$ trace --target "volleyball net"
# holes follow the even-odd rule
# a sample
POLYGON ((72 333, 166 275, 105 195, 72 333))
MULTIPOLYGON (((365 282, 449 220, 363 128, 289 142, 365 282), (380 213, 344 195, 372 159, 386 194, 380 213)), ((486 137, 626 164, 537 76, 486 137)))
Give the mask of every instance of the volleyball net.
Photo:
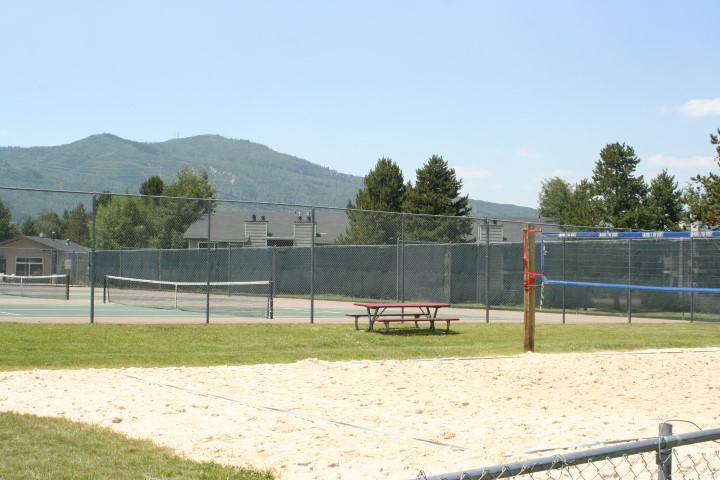
POLYGON ((683 302, 717 303, 720 299, 717 295, 720 291, 720 231, 685 232, 597 232, 557 232, 541 234, 539 265, 542 290, 541 305, 550 307, 559 305, 587 309, 605 306, 612 310, 622 310, 633 302, 651 310, 665 310, 684 309, 683 302), (627 298, 623 298, 622 291, 627 291, 627 298), (632 292, 640 292, 633 297, 632 292))

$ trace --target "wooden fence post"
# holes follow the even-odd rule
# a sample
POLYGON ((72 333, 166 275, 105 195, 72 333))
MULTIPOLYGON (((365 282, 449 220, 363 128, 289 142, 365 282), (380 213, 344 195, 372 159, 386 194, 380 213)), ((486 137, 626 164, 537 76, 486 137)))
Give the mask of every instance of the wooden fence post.
POLYGON ((536 280, 535 269, 535 232, 533 224, 527 224, 524 229, 523 236, 524 296, 524 352, 535 352, 535 305, 536 297, 535 284, 536 280))

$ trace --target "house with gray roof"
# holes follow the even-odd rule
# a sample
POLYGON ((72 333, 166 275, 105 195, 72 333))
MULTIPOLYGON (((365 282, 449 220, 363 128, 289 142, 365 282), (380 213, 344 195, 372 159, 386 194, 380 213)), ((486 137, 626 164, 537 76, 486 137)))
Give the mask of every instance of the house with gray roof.
MULTIPOLYGON (((311 215, 307 212, 214 212, 210 219, 210 246, 214 248, 289 246, 310 246, 314 235, 314 245, 326 245, 335 243, 338 238, 347 231, 349 224, 348 216, 346 210, 317 209, 315 215, 315 224, 312 223, 311 215)), ((551 224, 551 220, 526 217, 504 219, 495 219, 474 218, 470 241, 485 242, 487 237, 490 243, 513 242, 522 242, 523 229, 526 223, 545 224, 541 228, 546 231, 559 231, 559 227, 551 224)), ((205 213, 183 233, 190 249, 206 248, 208 236, 208 221, 205 213)))
POLYGON ((77 270, 77 264, 80 259, 86 264, 90 249, 69 240, 42 236, 20 236, 0 243, 0 273, 11 275, 33 276, 59 274, 71 274, 77 270))
MULTIPOLYGON (((344 211, 325 210, 316 214, 314 225, 308 212, 213 212, 210 218, 210 246, 214 248, 289 246, 311 246, 314 237, 314 245, 333 244, 341 234, 345 233, 348 223, 347 215, 344 211)), ((206 213, 188 227, 184 234, 190 249, 208 248, 208 217, 206 213)))

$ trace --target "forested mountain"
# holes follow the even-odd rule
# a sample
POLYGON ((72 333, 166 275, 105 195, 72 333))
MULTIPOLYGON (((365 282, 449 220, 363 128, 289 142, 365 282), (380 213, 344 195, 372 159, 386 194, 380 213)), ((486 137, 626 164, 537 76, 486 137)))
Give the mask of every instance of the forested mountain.
MULTIPOLYGON (((198 171, 203 168, 207 171, 210 182, 216 186, 219 197, 225 199, 341 207, 345 207, 363 185, 363 177, 340 173, 293 156, 277 152, 265 146, 245 140, 228 139, 217 135, 202 135, 153 143, 144 143, 123 139, 111 134, 98 134, 66 145, 47 147, 0 147, 0 186, 36 188, 93 192, 137 193, 143 182, 153 175, 159 176, 167 182, 172 181, 179 170, 188 166, 198 171)), ((60 211, 73 208, 75 203, 48 205, 46 195, 23 196, 23 202, 12 201, 16 195, 0 190, 0 198, 11 210, 16 221, 48 207, 60 211)), ((482 216, 523 216, 534 215, 535 211, 529 208, 471 200, 472 214, 482 216)))

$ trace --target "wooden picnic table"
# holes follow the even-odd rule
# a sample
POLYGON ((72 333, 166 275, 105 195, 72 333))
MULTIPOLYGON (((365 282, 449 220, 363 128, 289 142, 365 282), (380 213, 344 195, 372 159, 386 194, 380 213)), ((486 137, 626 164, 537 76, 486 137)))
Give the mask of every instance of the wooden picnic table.
POLYGON ((368 321, 368 331, 373 331, 375 322, 380 322, 385 324, 385 329, 387 332, 389 323, 397 322, 414 321, 417 327, 419 321, 426 321, 430 322, 430 329, 435 331, 435 321, 445 321, 447 324, 446 332, 449 332, 449 328, 450 322, 459 320, 459 318, 454 318, 438 317, 438 312, 441 308, 450 307, 449 303, 429 302, 359 302, 353 304, 366 309, 366 313, 362 314, 347 314, 347 316, 354 317, 356 331, 358 328, 358 319, 367 315, 368 321))

